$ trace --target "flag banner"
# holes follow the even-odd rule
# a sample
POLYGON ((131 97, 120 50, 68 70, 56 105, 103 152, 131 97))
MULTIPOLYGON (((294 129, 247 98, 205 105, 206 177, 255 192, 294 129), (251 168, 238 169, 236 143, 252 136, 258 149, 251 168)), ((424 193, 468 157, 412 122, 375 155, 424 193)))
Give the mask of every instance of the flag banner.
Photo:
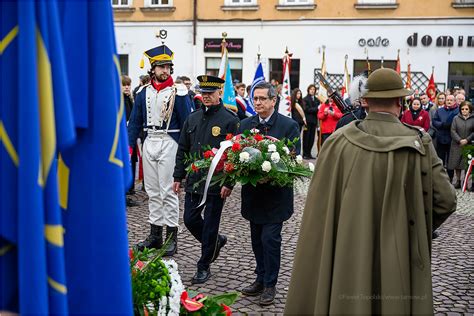
POLYGON ((2 82, 2 108, 0 119, 1 206, 0 211, 0 283, 1 289, 0 310, 24 314, 111 314, 132 315, 132 305, 125 210, 125 188, 130 184, 131 178, 128 166, 128 148, 121 96, 118 63, 115 48, 111 2, 39 1, 1 2, 1 64, 2 82), (86 32, 89 28, 101 32, 86 32))
POLYGON ((225 81, 223 88, 223 92, 222 99, 224 106, 229 109, 236 113, 237 113, 237 107, 234 88, 232 78, 230 66, 228 58, 228 54, 225 41, 224 41, 222 51, 222 57, 218 76, 225 81))
POLYGON ((1 147, 0 156, 2 174, 1 183, 0 270, 2 271, 0 309, 23 314, 68 314, 67 286, 65 270, 62 215, 60 211, 57 175, 57 152, 71 145, 75 138, 70 100, 66 84, 65 56, 61 37, 58 10, 56 1, 1 2, 2 21, 1 28, 2 45, 1 64, 2 80, 2 108, 0 122, 1 147))
POLYGON ((286 116, 291 117, 291 95, 290 74, 290 70, 291 56, 287 52, 283 58, 283 78, 282 85, 281 96, 278 109, 279 113, 286 116))
POLYGON ((407 68, 407 72, 405 88, 407 89, 411 89, 411 64, 408 64, 407 68))
POLYGON ((74 51, 77 45, 74 41, 75 35, 88 30, 85 46, 78 48, 81 54, 67 59, 68 83, 70 91, 76 90, 82 79, 86 82, 85 90, 80 92, 88 96, 87 100, 76 98, 71 99, 74 113, 88 113, 85 117, 77 117, 77 139, 75 145, 61 154, 64 162, 63 174, 67 181, 68 194, 63 204, 65 233, 64 237, 69 310, 73 314, 93 314, 100 315, 109 314, 132 315, 131 283, 129 266, 125 200, 125 193, 132 182, 124 108, 123 96, 121 92, 120 69, 114 34, 113 15, 110 1, 66 1, 61 3, 62 29, 67 51, 74 51), (76 65, 85 65, 81 69, 76 65))
POLYGON ((434 79, 434 70, 433 70, 431 75, 429 81, 427 88, 426 93, 432 102, 434 102, 436 98, 436 89, 437 91, 436 85, 434 79))
POLYGON ((223 89, 223 93, 222 100, 225 107, 231 110, 236 113, 237 111, 237 107, 235 95, 235 91, 232 80, 231 70, 229 65, 229 61, 227 60, 226 74, 224 79, 225 81, 223 89))
POLYGON ((398 52, 396 66, 395 70, 399 75, 401 72, 401 70, 400 57, 398 52))
MULTIPOLYGON (((318 91, 317 99, 318 98, 322 104, 323 103, 328 99, 327 91, 323 84, 320 83, 318 91)), ((321 72, 321 74, 325 79, 326 75, 326 69, 325 54, 325 50, 323 50, 322 61, 321 72)))
MULTIPOLYGON (((341 95, 343 99, 344 100, 349 98, 349 95, 348 90, 349 92, 350 78, 349 73, 347 65, 347 59, 346 57, 344 67, 344 71, 343 86, 341 91, 341 95)), ((347 58, 347 55, 346 56, 347 58)))
POLYGON ((257 66, 253 81, 251 85, 250 93, 249 98, 249 105, 246 111, 252 115, 255 115, 256 113, 254 109, 254 105, 253 101, 254 91, 255 86, 259 83, 265 81, 265 79, 263 71, 263 67, 260 61, 258 65, 259 66, 257 66))

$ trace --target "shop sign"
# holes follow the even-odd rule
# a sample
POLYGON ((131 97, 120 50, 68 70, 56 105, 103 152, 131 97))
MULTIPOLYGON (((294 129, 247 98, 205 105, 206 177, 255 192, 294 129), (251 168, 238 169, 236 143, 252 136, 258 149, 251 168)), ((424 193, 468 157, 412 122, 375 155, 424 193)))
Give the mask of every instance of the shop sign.
MULTIPOLYGON (((205 38, 204 41, 204 52, 221 52, 221 48, 222 40, 221 38, 205 38)), ((230 38, 226 38, 227 48, 228 52, 232 52, 241 53, 243 52, 243 40, 242 38, 236 39, 230 38)))
MULTIPOLYGON (((412 47, 418 47, 418 39, 421 45, 425 47, 429 47, 434 42, 434 38, 429 35, 425 35, 419 38, 418 33, 415 32, 407 38, 407 44, 412 47)), ((435 47, 454 47, 455 40, 452 36, 446 35, 441 35, 436 38, 435 43, 435 47)), ((465 42, 467 47, 474 47, 474 36, 467 36, 467 42, 464 41, 464 36, 457 36, 457 47, 463 47, 465 42)))
POLYGON ((373 47, 381 47, 379 46, 385 47, 389 46, 390 43, 388 39, 386 38, 382 38, 379 36, 376 38, 371 38, 365 39, 363 38, 359 39, 358 43, 360 47, 366 47, 364 46, 373 47))

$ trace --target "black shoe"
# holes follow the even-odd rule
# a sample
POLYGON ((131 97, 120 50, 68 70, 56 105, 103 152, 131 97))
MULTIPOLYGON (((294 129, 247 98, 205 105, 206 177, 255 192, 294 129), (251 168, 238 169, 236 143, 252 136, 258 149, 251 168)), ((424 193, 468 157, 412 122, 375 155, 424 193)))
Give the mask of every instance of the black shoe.
POLYGON ((276 293, 276 288, 274 287, 270 287, 268 288, 264 288, 263 292, 260 297, 260 301, 259 302, 261 306, 265 306, 273 304, 276 293))
POLYGON ((218 257, 220 253, 222 247, 223 248, 227 242, 227 237, 224 235, 218 235, 218 239, 217 248, 213 257, 211 260, 211 263, 213 263, 218 257))
POLYGON ((264 289, 264 288, 263 284, 256 281, 250 285, 246 287, 241 290, 241 293, 248 296, 256 296, 262 293, 264 289))
POLYGON ((162 236, 163 228, 164 227, 151 224, 151 230, 150 234, 144 241, 140 242, 135 246, 138 251, 143 251, 145 248, 152 249, 150 248, 159 249, 162 247, 163 243, 163 238, 162 236))
POLYGON ((460 189, 461 187, 461 181, 457 181, 454 185, 455 190, 456 189, 460 189))
POLYGON ((178 227, 167 227, 166 232, 166 240, 170 239, 165 252, 163 256, 172 256, 177 253, 177 241, 178 227))
POLYGON ((140 204, 127 197, 126 200, 126 206, 129 207, 133 207, 140 206, 140 204))
POLYGON ((432 234, 432 240, 433 240, 439 237, 439 233, 435 231, 433 231, 432 234))
POLYGON ((131 189, 127 191, 126 195, 134 195, 136 193, 134 189, 131 189))
POLYGON ((206 269, 208 270, 198 270, 193 277, 191 281, 192 284, 200 284, 204 283, 210 278, 211 274, 210 269, 206 269))

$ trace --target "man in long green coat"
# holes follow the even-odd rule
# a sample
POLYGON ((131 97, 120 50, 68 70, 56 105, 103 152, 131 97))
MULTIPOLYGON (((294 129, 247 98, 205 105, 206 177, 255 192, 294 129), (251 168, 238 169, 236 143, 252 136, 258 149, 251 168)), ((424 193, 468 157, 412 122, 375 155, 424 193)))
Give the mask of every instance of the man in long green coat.
POLYGON ((369 105, 369 113, 364 121, 356 121, 336 131, 325 143, 318 159, 315 173, 310 186, 303 217, 286 305, 285 314, 291 315, 316 314, 433 314, 433 307, 430 257, 432 230, 437 228, 456 209, 456 195, 428 134, 415 128, 402 124, 398 118, 401 109, 400 98, 412 93, 404 88, 402 80, 396 72, 390 69, 379 69, 371 74, 367 83, 368 92, 365 96, 369 105))

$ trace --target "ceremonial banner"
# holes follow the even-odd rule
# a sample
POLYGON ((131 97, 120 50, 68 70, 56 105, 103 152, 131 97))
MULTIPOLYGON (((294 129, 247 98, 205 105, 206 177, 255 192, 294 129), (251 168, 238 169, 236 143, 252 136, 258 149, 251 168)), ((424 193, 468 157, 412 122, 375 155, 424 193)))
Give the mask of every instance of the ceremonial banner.
POLYGON ((283 76, 281 96, 278 109, 280 114, 291 117, 291 92, 290 79, 290 75, 291 53, 290 55, 287 50, 283 59, 283 76))
POLYGON ((63 170, 60 174, 65 180, 61 183, 65 198, 62 204, 64 212, 66 267, 68 286, 69 311, 74 314, 93 315, 132 315, 132 304, 125 203, 125 193, 132 181, 126 128, 123 96, 121 92, 120 69, 115 40, 112 9, 110 1, 66 1, 61 3, 62 29, 67 52, 73 54, 74 58, 67 58, 68 82, 69 90, 76 93, 72 103, 76 113, 87 113, 87 116, 81 115, 75 123, 77 127, 77 141, 72 148, 62 153, 64 163, 63 170), (85 81, 84 90, 77 92, 77 87, 81 85, 81 80, 85 81), (79 46, 75 39, 79 33, 81 40, 79 46), (86 95, 88 98, 79 98, 78 94, 86 95))
MULTIPOLYGON (((318 91, 317 99, 318 98, 322 104, 323 103, 328 99, 327 91, 325 87, 320 83, 318 91)), ((326 75, 326 70, 325 53, 325 49, 323 49, 322 62, 321 70, 321 74, 325 79, 326 75)))
POLYGON ((349 91, 350 80, 349 73, 347 65, 347 55, 346 55, 344 67, 344 71, 343 86, 341 91, 341 95, 343 100, 348 99, 349 97, 348 91, 349 91))
POLYGON ((426 92, 426 93, 432 102, 435 101, 436 97, 436 85, 434 79, 434 68, 430 77, 426 92))
POLYGON ((65 59, 61 36, 57 3, 53 1, 1 2, 1 44, 2 108, 0 120, 1 205, 0 210, 0 287, 0 309, 22 314, 67 314, 67 283, 65 273, 63 229, 58 192, 57 169, 57 152, 71 145, 75 137, 72 121, 71 106, 66 84, 65 59))
POLYGON ((395 70, 399 75, 401 72, 401 67, 399 53, 398 51, 397 57, 397 61, 395 70))
POLYGON ((253 101, 254 91, 255 86, 259 83, 265 81, 265 79, 261 62, 259 62, 258 66, 257 66, 253 81, 251 85, 250 93, 249 98, 249 105, 246 112, 250 114, 255 115, 256 113, 254 109, 254 105, 253 101))
POLYGON ((411 64, 408 64, 407 69, 407 74, 405 88, 407 89, 411 89, 411 64))
POLYGON ((230 66, 228 58, 228 53, 225 41, 222 44, 222 55, 220 67, 218 76, 225 81, 223 89, 223 94, 222 99, 224 106, 237 113, 237 105, 235 99, 235 90, 234 90, 232 78, 230 66))
POLYGON ((115 49, 111 2, 39 1, 1 2, 1 64, 2 82, 2 108, 0 120, 1 207, 0 218, 0 309, 25 315, 72 314, 100 315, 109 314, 132 315, 132 305, 125 210, 125 189, 132 182, 128 163, 128 143, 125 130, 124 107, 121 97, 118 60, 115 49))

